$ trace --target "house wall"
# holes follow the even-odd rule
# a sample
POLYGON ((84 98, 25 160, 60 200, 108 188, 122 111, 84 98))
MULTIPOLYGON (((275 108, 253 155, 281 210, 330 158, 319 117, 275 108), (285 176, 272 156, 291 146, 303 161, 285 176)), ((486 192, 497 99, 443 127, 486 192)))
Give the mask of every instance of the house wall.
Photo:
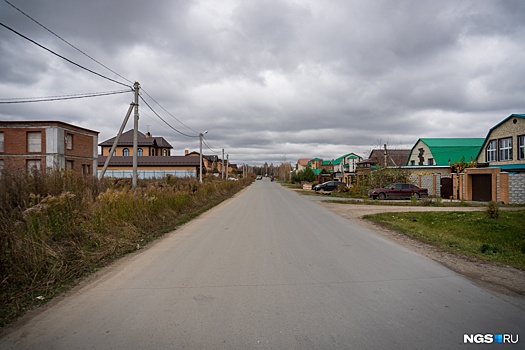
POLYGON ((72 170, 76 172, 83 173, 89 172, 89 174, 96 175, 97 166, 98 140, 98 133, 80 129, 60 123, 54 123, 54 125, 47 125, 24 123, 18 124, 10 123, 9 125, 5 124, 0 124, 0 130, 4 135, 4 152, 0 152, 0 160, 3 160, 4 169, 22 170, 26 169, 27 160, 36 160, 40 161, 40 166, 42 170, 46 169, 59 170, 66 169, 66 164, 72 164, 72 170), (39 152, 29 152, 27 142, 28 132, 41 132, 41 148, 39 152), (72 149, 66 148, 66 136, 69 134, 72 138, 72 149))
POLYGON ((419 165, 424 165, 428 164, 428 159, 430 158, 434 159, 434 157, 431 152, 428 146, 420 140, 419 140, 414 147, 414 151, 410 156, 408 160, 407 165, 411 165, 413 160, 416 166, 419 165))
MULTIPOLYGON (((143 156, 163 156, 163 150, 167 150, 167 156, 171 156, 171 151, 169 148, 165 148, 159 147, 159 148, 147 146, 148 147, 140 146, 137 148, 142 148, 143 152, 143 156)), ((133 146, 117 146, 115 150, 117 156, 123 156, 124 149, 128 149, 129 153, 128 156, 133 156, 133 146)), ((101 152, 103 156, 108 156, 111 149, 111 147, 103 146, 101 152)))
POLYGON ((512 160, 508 161, 500 161, 490 162, 490 166, 513 164, 525 164, 525 159, 518 160, 518 135, 525 135, 525 118, 512 117, 491 131, 477 159, 478 163, 486 163, 486 149, 488 145, 488 141, 502 139, 500 138, 512 137, 512 160))

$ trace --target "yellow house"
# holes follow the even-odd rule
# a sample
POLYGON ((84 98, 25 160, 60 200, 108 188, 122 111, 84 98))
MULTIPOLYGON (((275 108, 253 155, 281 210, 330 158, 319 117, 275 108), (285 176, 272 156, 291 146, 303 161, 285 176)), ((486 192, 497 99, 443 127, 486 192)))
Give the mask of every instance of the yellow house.
MULTIPOLYGON (((138 156, 170 156, 172 147, 163 137, 153 137, 149 132, 145 134, 138 132, 138 156)), ((133 156, 133 130, 129 130, 121 135, 113 156, 133 156)), ((116 137, 116 136, 99 144, 101 148, 101 156, 109 156, 109 153, 116 137)))
MULTIPOLYGON (((137 165, 139 178, 161 178, 167 175, 179 177, 197 177, 199 166, 199 160, 193 157, 175 156, 170 155, 172 147, 163 137, 153 137, 149 132, 145 134, 138 132, 138 140, 137 165)), ((113 155, 110 160, 105 176, 121 178, 126 177, 131 177, 133 166, 133 129, 122 134, 113 155)), ((109 155, 110 151, 115 139, 115 137, 98 144, 101 148, 101 155, 98 156, 98 170, 100 174, 109 155)))

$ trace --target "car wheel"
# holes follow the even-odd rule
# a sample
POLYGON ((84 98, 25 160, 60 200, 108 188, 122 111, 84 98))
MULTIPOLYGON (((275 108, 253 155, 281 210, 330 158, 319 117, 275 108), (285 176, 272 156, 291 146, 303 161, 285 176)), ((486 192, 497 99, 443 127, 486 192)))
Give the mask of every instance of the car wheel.
POLYGON ((382 200, 386 199, 386 197, 385 193, 379 193, 378 196, 379 199, 382 200))
POLYGON ((420 195, 419 193, 414 193, 415 196, 417 200, 419 200, 421 196, 420 195))

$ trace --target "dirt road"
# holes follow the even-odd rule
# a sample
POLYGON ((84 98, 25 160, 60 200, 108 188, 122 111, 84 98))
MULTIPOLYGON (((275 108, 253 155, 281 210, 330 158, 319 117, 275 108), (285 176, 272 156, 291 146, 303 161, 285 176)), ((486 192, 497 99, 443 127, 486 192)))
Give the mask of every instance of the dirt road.
POLYGON ((317 203, 346 218, 372 229, 383 235, 432 259, 455 271, 464 275, 478 284, 496 291, 510 295, 518 295, 525 296, 525 271, 508 266, 494 264, 475 258, 450 253, 412 238, 404 234, 383 227, 362 218, 364 215, 389 212, 412 212, 435 211, 475 211, 484 210, 484 207, 421 207, 399 206, 385 206, 342 204, 323 201, 314 201, 317 203))

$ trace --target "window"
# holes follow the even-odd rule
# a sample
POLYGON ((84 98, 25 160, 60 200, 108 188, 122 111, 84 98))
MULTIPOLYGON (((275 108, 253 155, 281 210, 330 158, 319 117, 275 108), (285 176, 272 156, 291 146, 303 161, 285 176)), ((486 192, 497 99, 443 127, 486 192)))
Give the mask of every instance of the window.
POLYGON ((525 159, 525 135, 520 135, 522 136, 518 136, 518 159, 521 160, 525 159))
POLYGON ((486 162, 492 162, 497 161, 497 141, 495 140, 490 140, 488 144, 486 150, 486 162))
POLYGON ((129 156, 129 150, 128 148, 124 148, 123 151, 123 156, 129 156))
POLYGON ((499 156, 500 154, 499 160, 501 161, 512 160, 512 138, 510 137, 508 138, 500 139, 499 142, 499 156))
POLYGON ((4 133, 2 132, 0 132, 0 152, 4 152, 4 133))
POLYGON ((72 171, 73 169, 73 161, 67 160, 66 163, 66 170, 72 171))
POLYGON ((0 176, 2 172, 2 171, 4 167, 4 162, 1 158, 0 161, 0 176))
POLYGON ((433 158, 428 158, 427 163, 429 165, 434 165, 434 161, 433 158))
POLYGON ((27 160, 26 163, 26 167, 27 171, 31 172, 33 171, 37 171, 41 169, 41 161, 39 160, 27 160))
POLYGON ((28 132, 27 135, 27 148, 28 152, 38 152, 40 153, 42 148, 41 141, 41 132, 28 132))
POLYGON ((66 134, 65 141, 66 145, 66 149, 70 150, 73 149, 73 134, 66 134))
POLYGON ((415 160, 411 160, 410 163, 411 166, 415 166, 415 160))
POLYGON ((137 152, 137 156, 143 156, 143 152, 142 148, 138 148, 137 152))
POLYGON ((88 175, 92 174, 91 173, 91 166, 88 164, 82 164, 82 173, 88 175))
POLYGON ((166 149, 164 149, 163 152, 163 156, 168 156, 168 153, 166 149))

